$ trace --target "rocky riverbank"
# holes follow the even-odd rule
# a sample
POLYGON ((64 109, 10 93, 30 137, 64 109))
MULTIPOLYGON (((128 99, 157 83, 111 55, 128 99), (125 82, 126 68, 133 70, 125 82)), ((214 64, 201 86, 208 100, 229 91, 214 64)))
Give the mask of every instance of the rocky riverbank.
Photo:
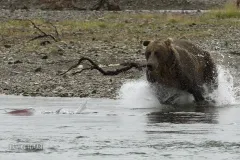
POLYGON ((240 23, 238 19, 224 19, 220 21, 207 15, 203 17, 203 13, 182 14, 178 13, 177 15, 162 13, 162 14, 152 11, 95 12, 89 11, 84 12, 76 11, 65 11, 19 10, 12 12, 8 10, 1 10, 0 15, 1 30, 0 55, 0 93, 5 94, 9 94, 37 96, 90 97, 102 97, 115 98, 118 90, 124 82, 140 78, 144 76, 144 71, 133 69, 115 76, 104 76, 96 70, 88 70, 79 74, 71 75, 82 67, 88 67, 87 63, 77 68, 62 76, 59 74, 65 71, 71 66, 77 63, 82 56, 89 57, 102 66, 107 70, 113 70, 119 68, 116 64, 127 62, 145 63, 144 50, 140 42, 143 40, 169 37, 178 38, 186 38, 208 50, 216 52, 234 53, 238 54, 239 49, 240 23), (56 38, 56 41, 48 37, 32 40, 42 33, 31 24, 29 20, 31 20, 44 32, 56 38), (53 28, 56 27, 58 32, 53 28))

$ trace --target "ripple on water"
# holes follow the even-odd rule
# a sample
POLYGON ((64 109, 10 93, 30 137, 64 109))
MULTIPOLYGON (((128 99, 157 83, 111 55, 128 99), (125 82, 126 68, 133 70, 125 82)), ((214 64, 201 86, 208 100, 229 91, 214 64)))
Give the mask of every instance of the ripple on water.
POLYGON ((197 113, 191 112, 193 113, 185 112, 166 112, 168 113, 162 112, 152 112, 147 115, 149 123, 168 123, 183 124, 190 123, 188 124, 195 123, 203 123, 212 124, 216 124, 218 123, 217 118, 218 115, 215 113, 197 113))
MULTIPOLYGON (((218 159, 222 159, 226 157, 233 159, 240 155, 240 141, 239 137, 240 125, 240 121, 239 117, 240 111, 240 106, 212 107, 206 107, 198 108, 195 106, 168 106, 164 107, 148 106, 142 107, 134 106, 135 109, 119 105, 118 101, 111 101, 111 106, 108 100, 101 99, 101 101, 94 100, 89 102, 86 108, 82 113, 77 115, 73 114, 66 115, 60 114, 49 115, 41 114, 37 114, 31 117, 23 118, 8 116, 2 117, 0 122, 1 126, 1 141, 0 146, 1 158, 5 159, 9 154, 17 152, 6 149, 9 143, 42 143, 44 147, 43 151, 32 152, 30 157, 33 159, 38 157, 42 152, 41 156, 47 155, 46 158, 51 156, 55 159, 82 159, 182 159, 214 159, 214 155, 219 155, 218 159), (98 111, 98 115, 93 113, 98 111)), ((76 110, 80 104, 85 102, 85 100, 77 99, 68 99, 67 103, 62 99, 52 100, 54 105, 49 104, 44 100, 35 102, 30 97, 23 103, 30 104, 35 107, 37 111, 56 110, 60 108, 65 108, 71 111, 76 110)), ((24 154, 18 154, 19 159, 25 159, 24 154)), ((4 107, 4 101, 1 99, 0 107, 4 107)), ((28 151, 23 150, 19 153, 28 153, 28 151)), ((19 103, 20 99, 14 100, 19 103)), ((8 98, 7 102, 10 103, 8 98)))

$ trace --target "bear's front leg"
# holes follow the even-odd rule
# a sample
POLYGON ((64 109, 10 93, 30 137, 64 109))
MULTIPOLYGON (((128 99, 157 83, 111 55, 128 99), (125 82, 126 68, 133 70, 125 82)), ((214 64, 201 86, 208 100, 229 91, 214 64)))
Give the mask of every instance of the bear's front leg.
POLYGON ((197 105, 203 106, 210 105, 214 105, 216 102, 212 99, 210 97, 204 98, 203 94, 204 92, 202 87, 197 87, 193 89, 190 89, 188 92, 192 94, 194 98, 197 105))
POLYGON ((188 92, 192 94, 194 98, 197 103, 205 101, 205 98, 203 96, 203 88, 198 86, 195 86, 195 87, 188 90, 188 92))

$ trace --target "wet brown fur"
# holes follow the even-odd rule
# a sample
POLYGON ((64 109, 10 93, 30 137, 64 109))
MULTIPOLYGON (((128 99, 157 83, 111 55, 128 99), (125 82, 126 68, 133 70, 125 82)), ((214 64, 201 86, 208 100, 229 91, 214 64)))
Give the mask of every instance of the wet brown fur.
POLYGON ((146 52, 145 52, 147 63, 147 78, 149 82, 156 82, 165 86, 187 91, 193 95, 196 101, 200 101, 204 100, 203 95, 203 85, 206 84, 210 90, 213 86, 217 84, 216 80, 217 74, 216 66, 213 61, 211 57, 209 52, 203 50, 198 47, 190 42, 185 40, 176 40, 168 39, 164 41, 154 41, 150 42, 145 40, 146 52))

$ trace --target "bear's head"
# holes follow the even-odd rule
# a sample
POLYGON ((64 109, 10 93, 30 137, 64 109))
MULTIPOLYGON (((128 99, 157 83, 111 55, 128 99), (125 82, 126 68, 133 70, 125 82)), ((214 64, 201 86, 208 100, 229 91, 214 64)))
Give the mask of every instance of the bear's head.
POLYGON ((166 39, 168 40, 160 41, 145 41, 144 40, 143 45, 146 46, 145 56, 147 61, 147 67, 146 71, 147 73, 147 77, 148 81, 152 82, 156 82, 160 77, 164 77, 170 71, 167 69, 171 68, 171 67, 174 62, 175 57, 172 45, 173 40, 170 38, 166 39))

